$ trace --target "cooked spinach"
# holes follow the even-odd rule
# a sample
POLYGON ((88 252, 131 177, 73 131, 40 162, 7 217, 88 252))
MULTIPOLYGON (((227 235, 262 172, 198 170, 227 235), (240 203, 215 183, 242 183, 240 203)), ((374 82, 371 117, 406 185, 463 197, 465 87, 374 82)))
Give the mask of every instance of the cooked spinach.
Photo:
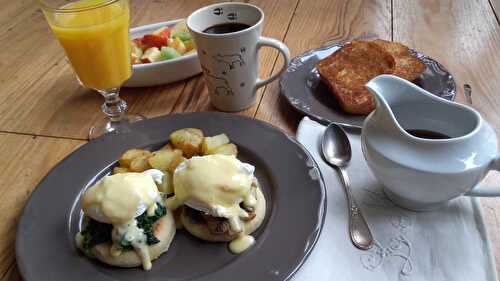
MULTIPOLYGON (((110 242, 112 241, 111 234, 113 227, 112 225, 99 222, 91 218, 90 218, 85 228, 81 233, 83 237, 83 248, 86 253, 90 253, 90 249, 94 246, 98 244, 110 242)), ((163 216, 167 213, 167 209, 161 204, 157 203, 157 207, 153 216, 148 216, 146 212, 136 218, 138 227, 142 229, 147 238, 147 245, 153 245, 161 241, 154 235, 154 224, 163 216)), ((130 241, 123 239, 119 242, 123 250, 132 250, 133 248, 130 241)))
POLYGON ((83 250, 88 254, 90 254, 90 249, 95 245, 111 241, 111 234, 113 227, 112 225, 99 222, 91 218, 90 217, 85 229, 80 233, 83 237, 83 243, 82 241, 83 250))
POLYGON ((147 238, 147 243, 148 245, 152 245, 157 243, 161 241, 154 235, 154 223, 160 219, 161 217, 165 215, 167 211, 165 207, 160 204, 157 204, 157 207, 153 216, 148 216, 146 211, 143 214, 136 218, 138 227, 142 229, 143 229, 144 232, 147 238))
POLYGON ((131 242, 127 240, 123 237, 120 242, 120 245, 123 250, 132 250, 133 248, 132 244, 131 242))

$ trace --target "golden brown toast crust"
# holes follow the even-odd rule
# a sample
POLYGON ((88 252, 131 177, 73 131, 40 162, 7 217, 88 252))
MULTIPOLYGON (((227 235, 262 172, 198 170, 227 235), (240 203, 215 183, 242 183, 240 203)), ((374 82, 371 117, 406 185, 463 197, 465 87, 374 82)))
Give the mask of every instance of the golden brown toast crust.
POLYGON ((409 81, 414 81, 425 71, 426 67, 424 63, 421 60, 410 54, 408 46, 399 43, 379 39, 372 41, 381 47, 391 55, 395 58, 395 66, 393 74, 409 81))
POLYGON ((369 114, 375 107, 375 102, 373 96, 363 86, 375 76, 382 74, 392 73, 394 68, 394 58, 375 43, 368 41, 353 41, 318 63, 317 68, 323 81, 331 90, 337 98, 343 110, 349 113, 356 114, 369 114))
POLYGON ((381 74, 393 74, 410 81, 417 79, 425 70, 426 66, 417 58, 410 54, 408 47, 398 43, 378 39, 373 41, 365 41, 355 40, 343 47, 339 50, 319 62, 316 66, 320 74, 322 80, 330 89, 336 97, 344 111, 353 114, 369 114, 375 107, 375 100, 369 91, 365 89, 364 85, 373 78, 381 74))

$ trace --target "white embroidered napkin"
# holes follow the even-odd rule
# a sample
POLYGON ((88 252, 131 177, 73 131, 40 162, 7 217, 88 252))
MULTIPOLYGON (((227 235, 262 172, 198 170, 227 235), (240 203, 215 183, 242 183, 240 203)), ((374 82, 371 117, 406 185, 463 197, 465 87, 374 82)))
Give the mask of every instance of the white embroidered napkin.
POLYGON ((352 161, 348 169, 354 195, 359 203, 376 240, 375 246, 369 251, 358 250, 350 242, 347 226, 347 204, 338 174, 322 160, 319 148, 320 139, 325 127, 305 117, 298 127, 297 138, 309 151, 318 164, 325 181, 327 192, 327 213, 323 230, 316 246, 303 266, 292 279, 296 280, 377 281, 410 280, 449 281, 489 281, 498 280, 495 266, 485 228, 480 204, 476 198, 463 197, 454 200, 446 207, 438 211, 426 212, 412 212, 397 207, 385 197, 363 158, 360 145, 360 135, 349 134, 353 155, 352 161))

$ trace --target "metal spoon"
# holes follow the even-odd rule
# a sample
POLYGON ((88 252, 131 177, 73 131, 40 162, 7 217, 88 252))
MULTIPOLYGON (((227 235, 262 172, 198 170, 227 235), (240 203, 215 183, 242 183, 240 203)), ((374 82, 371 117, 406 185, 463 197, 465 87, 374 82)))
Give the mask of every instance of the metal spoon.
POLYGON ((373 245, 373 237, 369 228, 363 216, 359 207, 351 193, 349 179, 346 171, 345 170, 351 159, 351 148, 349 140, 344 130, 338 125, 332 122, 326 129, 322 138, 322 151, 324 159, 332 166, 337 168, 342 178, 344 189, 347 197, 349 209, 349 233, 353 244, 358 248, 364 250, 370 249, 373 245))

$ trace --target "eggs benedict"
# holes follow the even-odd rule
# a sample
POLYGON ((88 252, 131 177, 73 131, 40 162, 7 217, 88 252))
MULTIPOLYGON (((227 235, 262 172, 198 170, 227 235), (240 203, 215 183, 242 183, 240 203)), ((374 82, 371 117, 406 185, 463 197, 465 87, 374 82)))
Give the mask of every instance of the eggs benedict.
POLYGON ((250 247, 256 241, 250 234, 258 228, 264 219, 266 210, 266 202, 263 194, 254 175, 254 169, 252 165, 240 162, 234 155, 207 155, 205 156, 195 156, 181 163, 174 171, 173 180, 174 196, 167 199, 166 206, 173 210, 183 207, 180 219, 185 229, 193 235, 203 240, 210 241, 230 241, 229 248, 233 253, 240 253, 250 247))
POLYGON ((175 234, 175 224, 172 214, 164 206, 162 196, 157 187, 163 185, 164 175, 160 170, 151 169, 141 173, 121 173, 105 177, 93 186, 87 189, 81 198, 81 204, 84 214, 84 220, 81 232, 77 233, 76 238, 77 246, 88 256, 114 266, 123 267, 133 267, 142 266, 146 270, 151 270, 151 261, 157 258, 168 249, 175 234))

